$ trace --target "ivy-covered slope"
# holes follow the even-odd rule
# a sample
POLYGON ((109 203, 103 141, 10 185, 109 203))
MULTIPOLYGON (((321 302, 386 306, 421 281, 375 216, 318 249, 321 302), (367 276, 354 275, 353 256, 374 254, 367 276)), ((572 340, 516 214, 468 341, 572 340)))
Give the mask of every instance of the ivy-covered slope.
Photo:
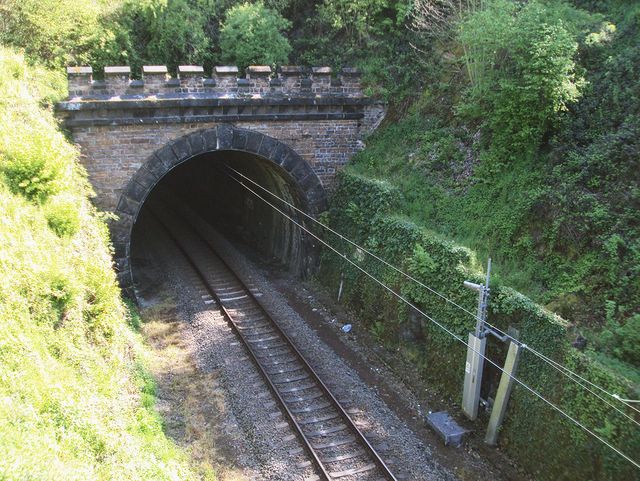
POLYGON ((0 49, 0 480, 141 480, 202 479, 213 474, 197 473, 190 468, 188 458, 163 433, 161 420, 154 408, 154 381, 145 372, 145 348, 135 329, 135 320, 122 303, 114 275, 105 224, 89 203, 90 188, 77 161, 77 152, 58 129, 50 111, 43 107, 59 94, 64 80, 48 71, 28 65, 21 56, 7 48, 0 49))
MULTIPOLYGON (((389 261, 472 312, 477 301, 475 293, 463 287, 463 280, 482 282, 483 275, 475 254, 467 248, 457 245, 397 214, 400 192, 392 183, 374 180, 346 171, 341 174, 326 219, 333 228, 389 261)), ((320 279, 336 291, 342 282, 344 302, 356 312, 364 327, 370 329, 381 341, 415 365, 420 375, 456 405, 461 401, 466 347, 430 321, 416 313, 339 257, 328 251, 322 257, 320 279)), ((500 444, 514 460, 539 480, 559 481, 580 479, 598 481, 637 479, 636 469, 520 386, 516 386, 510 401, 507 418, 500 435, 500 444)), ((517 329, 520 340, 610 391, 634 398, 638 398, 638 383, 612 372, 592 355, 583 353, 571 346, 567 334, 567 322, 501 282, 493 282, 489 316, 491 322, 502 330, 517 329)), ((640 434, 627 419, 568 380, 548 365, 525 350, 516 376, 579 421, 631 456, 640 450, 640 434)), ((474 317, 402 277, 346 243, 340 246, 340 239, 332 239, 352 260, 382 280, 465 341, 475 325, 474 317)), ((483 396, 494 397, 501 372, 486 364, 483 396)), ((487 355, 501 366, 506 354, 506 346, 491 339, 487 355)), ((483 414, 476 423, 478 431, 486 430, 487 415, 483 414)))
POLYGON ((474 250, 483 259, 493 257, 496 277, 569 320, 573 336, 586 336, 589 346, 610 359, 610 364, 633 376, 640 364, 640 147, 640 5, 617 1, 591 2, 573 2, 535 0, 517 8, 515 1, 487 1, 488 10, 469 13, 460 21, 458 37, 434 50, 432 64, 437 76, 411 108, 368 140, 366 149, 353 160, 352 171, 391 182, 403 195, 395 210, 439 234, 474 250), (473 82, 460 73, 460 61, 480 71, 473 82), (467 42, 467 55, 454 51, 467 42), (488 45, 485 52, 471 42, 471 38, 478 39, 477 45, 488 45))

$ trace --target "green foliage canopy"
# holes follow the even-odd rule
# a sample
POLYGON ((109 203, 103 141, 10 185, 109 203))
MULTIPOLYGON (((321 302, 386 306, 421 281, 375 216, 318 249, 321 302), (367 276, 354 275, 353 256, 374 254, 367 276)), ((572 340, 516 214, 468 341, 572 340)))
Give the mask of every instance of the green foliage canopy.
POLYGON ((460 25, 459 40, 464 48, 465 56, 464 60, 469 68, 471 87, 467 100, 460 105, 460 111, 482 119, 490 131, 494 156, 503 162, 532 155, 539 146, 545 134, 558 123, 558 114, 567 110, 568 106, 579 98, 585 84, 584 80, 577 72, 575 58, 578 48, 576 36, 561 18, 550 14, 547 5, 537 0, 531 1, 522 6, 507 0, 491 0, 486 8, 473 11, 460 25))
POLYGON ((116 36, 106 20, 118 4, 104 0, 88 1, 64 0, 5 0, 0 5, 0 43, 23 49, 30 59, 51 67, 62 67, 66 65, 91 63, 98 57, 102 57, 109 54, 116 36))
POLYGON ((144 64, 155 64, 166 65, 174 72, 178 65, 193 64, 203 64, 210 65, 213 57, 212 39, 207 31, 216 10, 206 8, 205 2, 195 2, 188 0, 153 0, 139 1, 125 0, 114 18, 115 25, 122 33, 118 39, 119 44, 125 58, 125 62, 137 70, 144 64))
POLYGON ((275 11, 267 8, 262 2, 252 4, 247 2, 233 7, 227 11, 225 20, 220 32, 220 45, 223 60, 243 68, 252 65, 269 65, 273 66, 278 63, 286 63, 291 50, 289 42, 283 33, 292 24, 275 11))

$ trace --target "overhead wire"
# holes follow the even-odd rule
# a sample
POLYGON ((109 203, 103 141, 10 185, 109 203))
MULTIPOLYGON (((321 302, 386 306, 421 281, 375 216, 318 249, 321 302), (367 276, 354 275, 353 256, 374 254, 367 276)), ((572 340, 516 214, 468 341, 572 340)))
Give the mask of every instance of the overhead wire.
MULTIPOLYGON (((484 319, 484 324, 531 353, 541 359, 563 375, 599 399, 620 414, 640 427, 640 422, 585 385, 586 383, 638 413, 640 409, 629 404, 640 402, 639 400, 624 399, 617 394, 613 393, 581 376, 570 369, 545 355, 529 345, 524 343, 484 319)), ((225 167, 270 195, 282 202, 302 215, 338 237, 406 278, 419 285, 438 297, 468 314, 476 320, 481 320, 476 314, 407 273, 323 223, 303 210, 272 192, 226 163, 225 167)))
POLYGON ((407 299, 353 261, 307 228, 288 214, 267 200, 240 180, 230 175, 230 177, 243 187, 279 213, 284 217, 317 240, 326 247, 342 258, 386 290, 462 344, 509 377, 515 382, 534 395, 563 416, 587 433, 596 439, 630 463, 636 468, 640 470, 640 463, 629 456, 590 429, 578 420, 547 399, 541 394, 516 377, 504 370, 503 368, 470 345, 459 336, 441 323, 423 311, 407 299))

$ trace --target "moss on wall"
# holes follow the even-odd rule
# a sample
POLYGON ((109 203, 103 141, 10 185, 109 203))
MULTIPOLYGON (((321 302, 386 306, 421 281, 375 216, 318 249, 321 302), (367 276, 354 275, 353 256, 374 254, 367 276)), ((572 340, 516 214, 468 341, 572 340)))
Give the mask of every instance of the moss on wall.
MULTIPOLYGON (((450 242, 393 213, 400 192, 388 184, 346 171, 340 174, 326 219, 332 227, 474 313, 477 295, 463 286, 463 280, 483 281, 482 270, 473 252, 450 242)), ((388 345, 397 348, 415 364, 422 377, 430 382, 440 393, 456 403, 461 399, 466 347, 428 320, 420 316, 334 254, 324 252, 319 278, 331 288, 337 288, 342 276, 344 280, 343 301, 356 312, 364 325, 388 345)), ((515 386, 500 439, 501 445, 520 465, 540 480, 604 480, 637 479, 637 470, 598 441, 578 428, 521 386, 515 386)), ((633 383, 610 372, 591 355, 574 349, 567 338, 567 322, 511 288, 501 285, 492 285, 489 321, 501 329, 516 328, 522 341, 612 392, 635 397, 633 383)), ((629 455, 640 451, 640 435, 630 422, 529 352, 524 350, 517 375, 519 379, 629 455)), ((410 282, 357 249, 343 242, 341 249, 352 260, 412 301, 422 310, 464 339, 475 326, 474 317, 452 305, 417 284, 410 282)), ((507 348, 495 339, 489 339, 488 356, 501 366, 507 348)), ((490 394, 499 380, 499 371, 487 368, 484 389, 490 394)), ((475 422, 479 432, 485 429, 488 415, 484 414, 475 422)))

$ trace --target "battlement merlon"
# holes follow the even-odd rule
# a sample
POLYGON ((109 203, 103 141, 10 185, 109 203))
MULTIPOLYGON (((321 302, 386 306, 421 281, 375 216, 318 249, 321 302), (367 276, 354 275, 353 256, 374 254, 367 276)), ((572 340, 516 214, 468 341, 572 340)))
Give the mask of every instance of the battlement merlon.
POLYGON ((381 100, 364 95, 360 81, 360 73, 354 68, 344 68, 335 77, 330 67, 315 67, 309 70, 299 66, 281 66, 275 72, 268 66, 249 66, 244 77, 239 77, 239 69, 235 66, 215 66, 210 77, 206 77, 203 66, 185 65, 178 67, 176 79, 171 77, 166 66, 143 66, 141 79, 132 79, 130 66, 108 66, 104 68, 104 80, 94 81, 91 67, 68 67, 69 99, 56 105, 56 112, 68 128, 112 127, 120 125, 203 124, 222 122, 319 121, 355 121, 361 139, 380 125, 386 111, 386 104, 381 100))
POLYGON ((281 66, 274 72, 270 66, 248 66, 245 77, 238 77, 239 69, 235 66, 214 66, 211 76, 207 77, 202 66, 190 65, 178 66, 176 79, 171 77, 166 66, 143 66, 140 80, 131 79, 131 69, 127 66, 108 66, 104 68, 104 81, 93 80, 93 70, 90 66, 67 67, 69 100, 103 100, 115 97, 132 98, 143 98, 148 97, 169 98, 183 96, 187 94, 203 94, 208 98, 221 98, 336 97, 359 98, 365 97, 361 87, 359 70, 352 68, 343 68, 335 75, 331 67, 315 67, 308 69, 298 66, 281 66))

